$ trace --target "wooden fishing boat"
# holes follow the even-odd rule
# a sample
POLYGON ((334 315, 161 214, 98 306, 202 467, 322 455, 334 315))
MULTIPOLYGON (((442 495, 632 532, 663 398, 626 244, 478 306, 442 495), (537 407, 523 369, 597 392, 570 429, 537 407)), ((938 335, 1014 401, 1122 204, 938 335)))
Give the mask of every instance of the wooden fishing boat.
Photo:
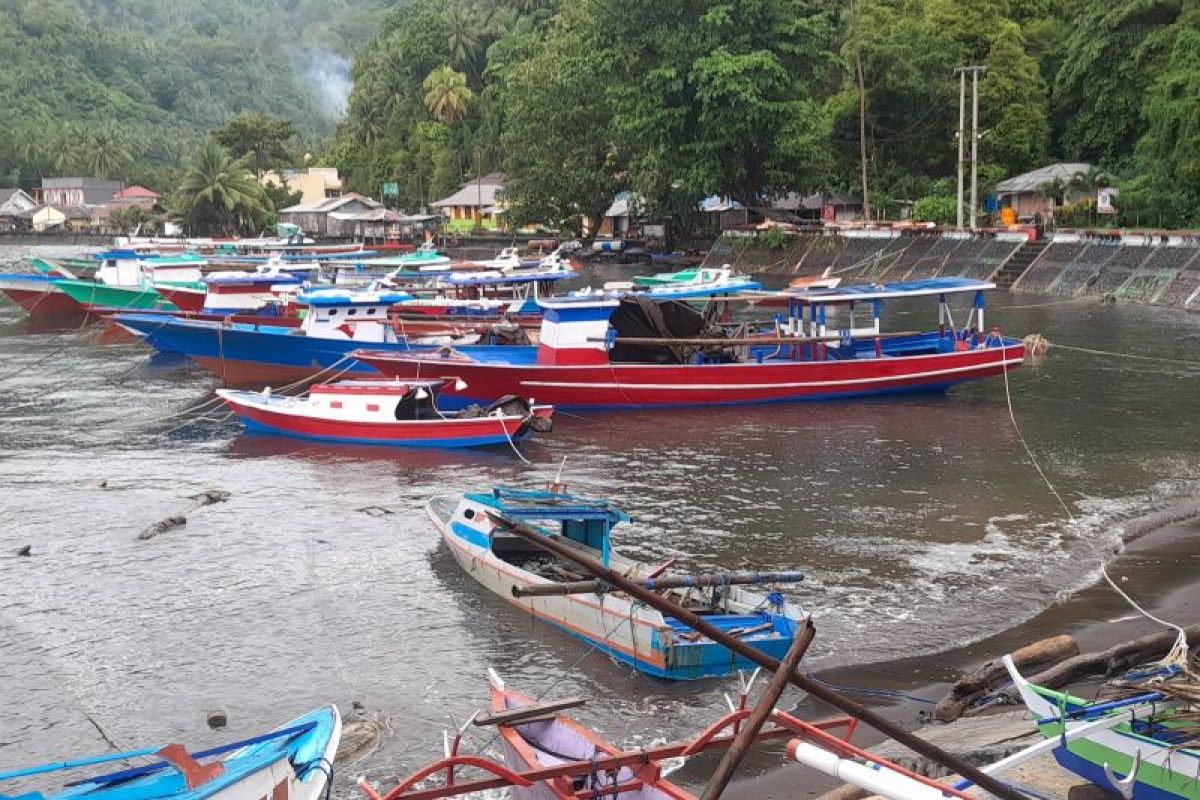
POLYGON ((943 392, 957 383, 1000 375, 1024 362, 1024 344, 984 324, 984 292, 995 284, 968 279, 941 278, 909 283, 827 290, 790 298, 788 316, 775 322, 769 333, 739 332, 715 324, 712 318, 678 302, 652 303, 647 297, 543 299, 545 313, 537 346, 494 347, 465 345, 433 352, 357 352, 354 357, 390 377, 462 377, 470 386, 464 398, 471 401, 509 394, 536 397, 557 407, 616 408, 735 404, 837 399, 912 392, 943 392), (939 326, 934 331, 884 333, 880 323, 884 302, 905 298, 932 298, 938 302, 939 326), (973 299, 963 325, 955 325, 948 299, 964 293, 973 299), (870 325, 859 322, 862 307, 869 309, 870 325))
POLYGON ((138 759, 155 759, 149 763, 69 783, 61 790, 46 794, 30 790, 14 796, 0 793, 5 800, 66 800, 70 798, 91 798, 95 800, 157 800, 161 798, 187 798, 191 800, 319 800, 327 789, 341 733, 341 722, 337 707, 329 706, 309 713, 269 733, 192 754, 178 744, 60 762, 0 773, 0 783, 138 759))
POLYGON ((56 285, 86 311, 102 308, 138 309, 176 309, 173 305, 155 289, 155 285, 178 285, 199 288, 203 268, 208 263, 202 258, 189 254, 174 256, 146 256, 125 249, 100 253, 95 257, 101 264, 92 280, 64 279, 56 285))
POLYGON ((348 444, 445 448, 482 447, 511 443, 535 431, 546 432, 552 425, 553 407, 535 405, 519 397, 503 398, 485 409, 446 414, 437 409, 437 396, 443 391, 454 391, 454 381, 389 381, 351 380, 314 385, 304 397, 274 395, 268 390, 253 392, 222 389, 216 391, 249 431, 348 444))
MULTIPOLYGON (((504 533, 493 518, 500 516, 536 524, 545 534, 617 566, 628 576, 666 580, 662 569, 621 556, 611 545, 611 527, 630 518, 608 501, 583 498, 557 491, 520 490, 497 487, 490 492, 432 499, 426 509, 460 566, 486 588, 522 610, 581 639, 614 658, 653 676, 671 679, 692 679, 727 675, 750 664, 723 647, 698 635, 686 624, 618 595, 543 595, 518 598, 514 593, 571 579, 571 570, 514 535, 504 533)), ((799 614, 779 591, 760 594, 738 586, 716 582, 707 588, 694 586, 669 590, 691 607, 703 608, 707 620, 727 631, 736 631, 745 642, 780 658, 792 643, 799 614)), ((798 580, 797 573, 770 575, 780 580, 798 580)))
POLYGON ((221 320, 168 317, 158 314, 120 313, 111 319, 140 337, 144 343, 162 352, 181 353, 233 385, 279 385, 312 378, 337 370, 351 377, 379 377, 371 367, 354 362, 348 354, 367 343, 374 348, 410 349, 409 340, 396 334, 387 316, 390 307, 411 297, 405 293, 324 289, 298 294, 296 302, 309 308, 299 327, 265 318, 258 322, 228 322, 221 320))
POLYGON ((1061 766, 1097 785, 1133 800, 1200 800, 1200 729, 1194 709, 1155 690, 1112 702, 1092 702, 1031 683, 1020 674, 1011 658, 1006 655, 1004 663, 1026 707, 1036 718, 1039 730, 1048 740, 1061 742, 1053 751, 1053 756, 1061 766), (1183 718, 1190 709, 1190 719, 1183 718))
POLYGON ((35 273, 0 273, 0 292, 22 308, 30 317, 43 320, 54 319, 80 318, 86 316, 86 311, 72 298, 63 292, 58 283, 64 279, 60 276, 35 273))
POLYGON ((841 285, 842 278, 832 275, 833 268, 829 267, 819 275, 799 277, 791 281, 788 286, 781 292, 763 292, 761 299, 749 299, 751 303, 757 306, 768 308, 786 308, 793 296, 800 295, 817 290, 834 289, 841 285))
POLYGON ((301 269, 291 272, 284 261, 275 260, 258 266, 254 271, 228 270, 203 276, 197 286, 155 281, 154 288, 181 310, 220 315, 235 314, 251 314, 266 306, 278 304, 282 294, 299 292, 310 278, 303 273, 317 269, 316 263, 295 265, 301 269))

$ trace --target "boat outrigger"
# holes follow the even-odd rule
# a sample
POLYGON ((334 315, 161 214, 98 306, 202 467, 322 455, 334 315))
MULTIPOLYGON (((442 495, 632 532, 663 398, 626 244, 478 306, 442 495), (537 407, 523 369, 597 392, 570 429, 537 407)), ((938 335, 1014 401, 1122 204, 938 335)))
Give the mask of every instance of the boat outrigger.
POLYGON ((789 296, 787 314, 777 316, 771 327, 759 330, 744 325, 718 322, 714 307, 702 314, 681 302, 655 302, 645 297, 542 299, 544 314, 537 346, 464 346, 420 353, 358 351, 354 356, 389 377, 461 377, 470 385, 465 398, 472 401, 510 394, 535 397, 558 407, 617 408, 758 403, 849 398, 912 392, 943 392, 957 383, 1000 375, 1024 362, 1024 342, 1002 336, 998 328, 984 326, 984 294, 995 284, 960 278, 937 278, 918 282, 839 288, 789 296), (885 302, 909 298, 937 300, 939 328, 925 332, 884 332, 880 323, 885 302), (949 299, 961 295, 971 296, 971 308, 961 326, 955 324, 949 299), (868 309, 869 323, 862 325, 862 308, 868 309))
POLYGON ((673 618, 596 587, 592 594, 561 594, 555 585, 574 580, 571 570, 509 530, 505 526, 528 524, 547 537, 601 559, 635 579, 644 579, 726 631, 735 632, 742 640, 775 657, 782 657, 791 644, 801 617, 781 592, 757 593, 741 587, 745 583, 794 582, 802 578, 795 572, 718 576, 708 581, 666 574, 665 568, 625 558, 613 549, 611 529, 630 518, 609 501, 577 497, 552 486, 550 490, 523 490, 498 487, 489 492, 432 498, 426 509, 460 566, 481 584, 520 609, 587 642, 612 657, 658 678, 692 679, 727 675, 750 664, 673 618))

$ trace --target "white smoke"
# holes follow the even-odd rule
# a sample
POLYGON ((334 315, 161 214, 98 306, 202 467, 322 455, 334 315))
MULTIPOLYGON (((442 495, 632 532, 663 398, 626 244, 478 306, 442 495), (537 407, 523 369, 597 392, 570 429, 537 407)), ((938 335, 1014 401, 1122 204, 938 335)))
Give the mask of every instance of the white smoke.
POLYGON ((351 63, 347 58, 325 50, 315 50, 308 53, 304 65, 305 80, 324 115, 333 120, 339 120, 346 115, 349 96, 352 88, 351 63))

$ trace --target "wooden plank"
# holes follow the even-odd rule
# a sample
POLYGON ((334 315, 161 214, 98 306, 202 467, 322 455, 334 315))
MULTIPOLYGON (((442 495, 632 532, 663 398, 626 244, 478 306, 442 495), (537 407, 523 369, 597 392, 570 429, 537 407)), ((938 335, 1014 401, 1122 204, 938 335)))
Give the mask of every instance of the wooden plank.
POLYGON ((573 697, 561 700, 541 703, 478 717, 473 720, 473 724, 477 726, 491 726, 512 724, 537 718, 553 716, 563 711, 582 706, 587 702, 586 698, 578 697, 573 697))

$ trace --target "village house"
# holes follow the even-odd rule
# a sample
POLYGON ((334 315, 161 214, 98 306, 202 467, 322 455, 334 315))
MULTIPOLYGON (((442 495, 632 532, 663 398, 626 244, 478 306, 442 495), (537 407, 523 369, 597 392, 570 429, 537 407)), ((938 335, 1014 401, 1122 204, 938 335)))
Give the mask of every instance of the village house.
POLYGON ((1092 164, 1071 162, 1053 164, 1005 180, 997 184, 994 191, 1000 210, 1011 208, 1016 219, 1029 219, 1036 214, 1045 219, 1052 219, 1055 207, 1066 202, 1072 202, 1086 196, 1090 196, 1088 192, 1074 190, 1069 187, 1072 181, 1094 170, 1092 164))
POLYGON ((440 209, 448 221, 447 226, 453 230, 468 231, 479 227, 495 230, 504 228, 503 216, 505 211, 500 197, 504 190, 505 176, 501 173, 492 173, 472 180, 465 183, 452 195, 432 203, 432 207, 440 209))
POLYGON ((384 239, 397 237, 406 218, 397 212, 385 208, 382 203, 366 196, 351 192, 342 196, 324 199, 314 203, 301 203, 279 211, 281 221, 296 225, 308 235, 333 238, 360 239, 384 239))
POLYGON ((39 204, 56 206, 60 208, 75 206, 100 206, 108 203, 123 187, 121 181, 79 177, 60 177, 56 178, 42 178, 42 186, 34 189, 34 198, 39 204))
POLYGON ((302 170, 284 170, 280 172, 266 172, 259 181, 264 186, 271 184, 285 187, 291 192, 301 194, 300 204, 314 206, 325 200, 340 197, 344 191, 344 185, 336 167, 313 167, 302 170))
POLYGON ((137 206, 149 211, 161 201, 161 195, 149 189, 139 185, 134 185, 120 190, 112 195, 111 204, 117 207, 137 206))

